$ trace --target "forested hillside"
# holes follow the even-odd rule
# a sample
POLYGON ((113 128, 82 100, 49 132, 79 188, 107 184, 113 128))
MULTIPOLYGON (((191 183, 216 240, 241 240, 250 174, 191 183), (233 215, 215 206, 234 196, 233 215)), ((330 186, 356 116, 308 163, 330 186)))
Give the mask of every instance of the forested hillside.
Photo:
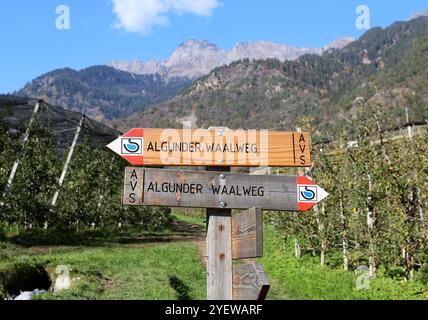
POLYGON ((165 100, 173 96, 190 83, 190 79, 182 78, 174 78, 166 80, 158 75, 137 75, 117 70, 111 67, 103 66, 94 66, 80 71, 76 71, 68 68, 56 70, 38 77, 15 94, 22 96, 36 98, 42 98, 51 104, 70 110, 84 112, 89 116, 98 120, 119 118, 129 116, 136 112, 141 112, 148 106, 165 100))
POLYGON ((339 50, 330 51, 321 56, 307 54, 296 61, 282 62, 276 60, 254 61, 244 60, 215 70, 207 76, 198 80, 189 88, 170 100, 123 121, 117 121, 116 125, 123 130, 136 126, 158 127, 169 126, 180 126, 179 122, 183 117, 194 116, 197 120, 196 126, 207 127, 213 125, 234 128, 263 128, 292 130, 305 117, 312 117, 315 130, 320 130, 324 136, 332 136, 340 129, 346 127, 352 128, 352 116, 360 107, 359 98, 368 99, 378 103, 394 115, 390 125, 405 123, 404 108, 409 106, 411 115, 419 120, 428 118, 428 110, 424 107, 428 99, 425 87, 421 84, 427 81, 425 64, 427 55, 426 40, 428 29, 428 17, 422 17, 408 22, 398 22, 385 29, 375 28, 370 30, 358 40, 339 50))

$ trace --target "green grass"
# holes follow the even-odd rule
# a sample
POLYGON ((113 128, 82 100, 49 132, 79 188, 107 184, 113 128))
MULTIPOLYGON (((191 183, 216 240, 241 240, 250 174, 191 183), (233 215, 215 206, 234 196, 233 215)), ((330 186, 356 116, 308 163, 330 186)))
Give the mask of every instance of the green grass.
POLYGON ((175 299, 203 299, 205 294, 205 279, 204 270, 197 247, 190 244, 169 244, 143 248, 104 248, 86 249, 68 253, 40 256, 40 258, 49 261, 49 266, 55 266, 59 264, 71 266, 71 278, 81 278, 75 282, 71 289, 58 294, 49 294, 39 297, 53 299, 131 299, 152 300, 175 299))
MULTIPOLYGON (((177 226, 157 231, 141 231, 130 229, 87 230, 72 234, 40 231, 22 232, 11 230, 2 233, 0 239, 0 279, 13 278, 21 271, 36 272, 42 265, 52 277, 58 265, 68 265, 71 269, 71 278, 75 279, 71 289, 57 294, 49 293, 37 297, 37 299, 145 299, 155 300, 174 299, 206 299, 206 282, 205 269, 198 244, 192 237, 199 231, 186 231, 185 224, 198 225, 203 234, 206 217, 190 216, 175 214, 175 219, 185 223, 177 226)), ((263 267, 271 284, 267 299, 277 300, 290 299, 320 299, 324 300, 337 299, 341 300, 362 299, 427 299, 427 290, 419 282, 409 283, 381 276, 371 282, 370 290, 357 290, 355 285, 356 275, 352 272, 345 272, 336 268, 319 266, 319 258, 304 254, 301 259, 294 258, 292 244, 284 242, 270 226, 264 226, 264 257, 257 260, 263 267)), ((0 280, 0 297, 2 293, 2 285, 0 280)))
POLYGON ((202 227, 205 227, 206 225, 206 220, 205 216, 193 216, 175 213, 174 215, 173 213, 173 218, 175 218, 177 220, 192 224, 198 225, 202 227))
MULTIPOLYGON (((327 267, 321 267, 319 264, 319 258, 305 255, 299 259, 294 258, 293 244, 284 242, 270 227, 265 227, 264 232, 264 257, 257 260, 263 267, 269 279, 274 279, 272 282, 280 286, 286 294, 296 299, 339 300, 356 300, 360 299, 377 300, 409 300, 428 299, 428 288, 417 282, 411 283, 384 277, 381 276, 371 281, 369 290, 356 289, 356 274, 353 272, 348 272, 338 269, 331 269, 327 267)), ((277 298, 275 294, 270 298, 277 298)), ((272 288, 273 292, 278 289, 272 288)))
POLYGON ((145 243, 157 241, 161 241, 166 237, 174 235, 178 236, 183 235, 169 227, 157 230, 142 230, 134 228, 125 228, 107 227, 99 229, 87 229, 76 231, 72 231, 66 232, 53 229, 46 230, 40 229, 33 229, 28 231, 24 231, 17 228, 10 228, 0 231, 0 241, 6 242, 19 245, 23 247, 48 246, 98 246, 133 243, 145 243))
MULTIPOLYGON (((36 299, 130 299, 153 300, 176 299, 205 299, 205 270, 197 244, 192 239, 192 234, 181 229, 168 228, 157 231, 141 231, 123 228, 119 230, 110 229, 102 230, 89 230, 69 234, 52 231, 34 230, 30 232, 18 232, 14 230, 3 232, 0 244, 0 281, 3 275, 8 279, 16 275, 16 265, 29 267, 35 265, 43 265, 52 277, 58 265, 67 265, 71 270, 71 278, 75 280, 70 290, 65 290, 58 294, 50 293, 39 296, 36 299)), ((0 295, 3 287, 0 282, 0 295)))

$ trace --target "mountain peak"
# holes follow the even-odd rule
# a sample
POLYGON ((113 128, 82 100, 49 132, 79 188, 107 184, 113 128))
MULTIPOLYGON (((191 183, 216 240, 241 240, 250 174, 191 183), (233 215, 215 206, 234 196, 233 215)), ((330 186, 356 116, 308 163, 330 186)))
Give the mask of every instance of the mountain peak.
POLYGON ((208 73, 214 68, 218 66, 223 59, 225 54, 224 50, 205 40, 202 41, 193 39, 190 39, 179 46, 166 62, 165 66, 168 71, 168 77, 179 77, 196 78, 208 73))
POLYGON ((179 45, 178 49, 182 48, 187 49, 196 49, 196 48, 200 49, 215 48, 219 49, 216 45, 206 40, 198 40, 191 38, 179 45))
POLYGON ((428 8, 423 11, 418 13, 413 14, 410 18, 409 20, 411 20, 421 17, 427 17, 428 15, 428 8))

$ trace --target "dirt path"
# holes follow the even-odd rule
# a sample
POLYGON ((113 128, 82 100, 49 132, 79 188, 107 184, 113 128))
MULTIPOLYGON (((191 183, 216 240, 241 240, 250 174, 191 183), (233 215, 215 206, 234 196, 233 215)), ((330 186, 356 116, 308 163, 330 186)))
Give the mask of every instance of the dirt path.
POLYGON ((17 237, 6 241, 9 250, 12 256, 23 254, 39 254, 62 251, 79 250, 83 248, 108 247, 151 247, 171 243, 191 243, 197 246, 201 253, 201 259, 203 259, 205 248, 205 228, 200 225, 176 220, 172 222, 169 231, 145 231, 132 233, 104 234, 89 234, 86 236, 82 235, 76 236, 72 235, 62 238, 52 237, 48 235, 40 238, 26 237, 17 237))
POLYGON ((200 240, 205 238, 206 231, 205 228, 199 225, 195 224, 188 223, 183 221, 175 220, 172 224, 172 230, 180 235, 182 235, 194 240, 200 240))
POLYGON ((187 240, 192 242, 193 244, 197 246, 200 252, 201 261, 206 265, 205 252, 206 249, 205 246, 206 229, 202 226, 181 221, 177 220, 173 222, 173 230, 174 230, 180 233, 183 233, 188 236, 187 240))

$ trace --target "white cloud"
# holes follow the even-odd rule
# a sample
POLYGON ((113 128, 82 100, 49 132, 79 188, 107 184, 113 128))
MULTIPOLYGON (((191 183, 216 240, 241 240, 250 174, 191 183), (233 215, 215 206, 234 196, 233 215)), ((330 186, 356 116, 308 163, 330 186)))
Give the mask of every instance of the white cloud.
POLYGON ((114 5, 113 11, 117 17, 115 27, 130 32, 136 32, 144 34, 148 34, 154 26, 165 26, 169 25, 168 13, 189 14, 193 14, 201 16, 209 16, 215 8, 219 6, 218 0, 112 0, 114 5))

